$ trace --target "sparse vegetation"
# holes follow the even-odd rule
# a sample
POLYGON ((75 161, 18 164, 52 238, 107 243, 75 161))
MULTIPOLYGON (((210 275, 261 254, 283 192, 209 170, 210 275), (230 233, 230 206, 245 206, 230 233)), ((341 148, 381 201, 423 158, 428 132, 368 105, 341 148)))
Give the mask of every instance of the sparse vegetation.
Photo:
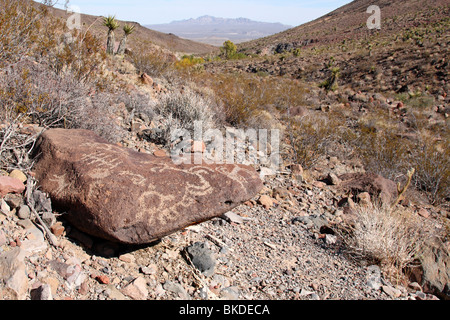
POLYGON ((397 279, 404 269, 412 264, 417 258, 422 249, 423 244, 426 242, 430 235, 424 227, 417 216, 406 209, 398 207, 394 208, 387 208, 377 205, 373 206, 359 206, 354 210, 355 220, 354 226, 342 233, 344 241, 352 254, 359 259, 363 259, 370 264, 376 264, 381 266, 386 274, 390 275, 393 279, 397 279))

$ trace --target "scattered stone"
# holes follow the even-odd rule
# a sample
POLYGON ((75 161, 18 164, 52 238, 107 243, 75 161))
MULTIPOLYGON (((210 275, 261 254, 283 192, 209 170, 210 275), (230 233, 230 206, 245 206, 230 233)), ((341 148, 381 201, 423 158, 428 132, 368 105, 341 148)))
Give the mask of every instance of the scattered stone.
POLYGON ((38 140, 36 151, 42 154, 35 167, 36 177, 44 191, 49 193, 55 206, 69 213, 64 216, 75 227, 93 236, 116 242, 128 244, 148 244, 193 224, 206 221, 220 216, 253 197, 262 189, 262 182, 254 169, 248 166, 238 165, 175 165, 172 159, 160 159, 148 154, 143 154, 108 143, 91 131, 77 130, 52 129, 45 132, 38 140))
POLYGON ((208 244, 204 243, 197 242, 187 248, 186 251, 193 265, 201 272, 206 276, 209 277, 213 275, 215 271, 216 261, 213 255, 213 252, 209 249, 208 244))
POLYGON ((268 210, 273 207, 273 202, 272 198, 266 195, 263 195, 259 198, 258 203, 261 205, 267 210, 268 210))
POLYGON ((237 214, 236 214, 231 211, 230 211, 226 213, 221 217, 225 220, 230 223, 233 223, 240 224, 244 223, 244 221, 242 217, 237 214))
POLYGON ((138 277, 129 284, 123 289, 121 291, 123 294, 133 299, 134 300, 147 300, 149 293, 147 287, 147 283, 145 279, 141 277, 138 277))
POLYGON ((374 290, 378 290, 380 289, 382 285, 381 280, 381 268, 375 265, 371 265, 373 266, 368 267, 367 272, 368 275, 367 284, 368 287, 374 290))
POLYGON ((409 287, 410 288, 416 291, 422 292, 422 288, 417 282, 413 282, 408 285, 409 287))
POLYGON ((43 192, 39 190, 34 190, 33 193, 32 197, 34 201, 34 206, 36 211, 40 213, 41 212, 52 212, 52 203, 50 198, 43 192))
POLYGON ((33 288, 30 292, 31 300, 43 300, 41 301, 48 300, 53 300, 53 298, 50 286, 47 284, 43 284, 34 289, 33 288))
POLYGON ((15 209, 19 209, 20 206, 23 205, 24 200, 22 196, 17 194, 9 194, 4 197, 5 202, 9 205, 12 210, 15 209))
POLYGON ((22 249, 18 247, 13 249, 0 255, 0 287, 4 286, 4 287, 9 289, 13 291, 15 296, 20 300, 25 300, 28 289, 28 278, 24 261, 25 256, 22 249))
POLYGON ((94 278, 101 284, 109 284, 110 282, 110 280, 108 276, 106 275, 98 275, 94 278))
POLYGON ((418 213, 421 217, 428 219, 430 216, 430 215, 429 211, 423 208, 421 208, 418 213))
POLYGON ((190 300, 190 296, 189 295, 186 291, 181 284, 172 282, 170 281, 166 281, 163 286, 164 290, 177 294, 179 298, 183 299, 184 300, 190 300))
POLYGON ((371 197, 369 193, 368 192, 365 192, 358 194, 357 199, 358 197, 358 202, 360 205, 360 206, 368 208, 372 208, 373 206, 371 201, 371 197))
POLYGON ((375 174, 367 173, 354 173, 350 174, 346 174, 339 177, 341 180, 340 188, 347 192, 351 192, 354 194, 359 194, 365 192, 369 193, 373 199, 378 197, 382 202, 382 204, 390 205, 397 199, 398 195, 397 185, 393 181, 386 179, 381 176, 375 174))
POLYGON ((60 222, 58 222, 50 227, 51 231, 55 236, 59 237, 63 235, 65 231, 65 229, 62 223, 60 222))
POLYGON ((157 273, 158 269, 158 267, 154 264, 152 264, 146 267, 141 267, 140 270, 143 274, 148 275, 153 275, 157 273))
POLYGON ((13 170, 9 175, 9 177, 17 179, 24 183, 26 182, 28 178, 27 177, 22 171, 18 170, 13 170))
POLYGON ((0 201, 0 208, 1 212, 7 216, 10 216, 11 214, 9 205, 2 199, 0 201))
POLYGON ((42 219, 45 224, 49 227, 53 226, 56 222, 56 218, 52 212, 44 212, 42 215, 42 219))
POLYGON ((331 185, 335 185, 336 186, 340 184, 341 182, 341 181, 334 173, 330 173, 327 178, 327 179, 331 185))
POLYGON ((26 205, 22 205, 19 210, 17 214, 18 218, 19 218, 23 220, 29 219, 31 215, 31 211, 29 207, 26 205))
POLYGON ((119 260, 127 263, 134 263, 135 261, 135 257, 131 254, 124 254, 120 256, 119 255, 119 260))
POLYGON ((229 287, 222 289, 220 292, 220 297, 222 300, 226 300, 233 301, 239 300, 239 290, 235 287, 229 287))
POLYGON ((333 245, 336 244, 337 240, 337 236, 329 234, 326 234, 325 237, 325 243, 329 245, 333 245))
POLYGON ((382 288, 384 292, 392 298, 399 298, 402 294, 403 293, 399 290, 390 286, 384 285, 383 284, 382 288))
POLYGON ((141 83, 146 85, 151 86, 154 84, 154 81, 148 74, 144 73, 140 76, 141 83))

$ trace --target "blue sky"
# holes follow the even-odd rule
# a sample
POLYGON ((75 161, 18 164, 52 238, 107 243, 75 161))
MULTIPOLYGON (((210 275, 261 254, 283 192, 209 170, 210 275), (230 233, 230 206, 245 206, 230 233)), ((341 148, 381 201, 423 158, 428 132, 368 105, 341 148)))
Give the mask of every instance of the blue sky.
MULTIPOLYGON (((265 22, 279 22, 290 25, 296 26, 315 19, 343 5, 351 2, 351 0, 156 0, 130 0, 126 1, 116 0, 70 0, 69 4, 80 7, 82 13, 105 16, 114 14, 120 20, 136 21, 142 24, 157 24, 209 15, 226 18, 235 18, 242 17, 265 22)), ((59 0, 59 3, 64 4, 66 0, 59 0)))

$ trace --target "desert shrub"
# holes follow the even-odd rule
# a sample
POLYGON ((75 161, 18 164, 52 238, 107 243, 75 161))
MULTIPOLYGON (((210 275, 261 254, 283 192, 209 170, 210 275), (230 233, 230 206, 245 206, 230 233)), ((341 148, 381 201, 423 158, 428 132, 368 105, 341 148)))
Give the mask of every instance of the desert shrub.
POLYGON ((188 130, 193 137, 194 129, 194 122, 198 121, 202 123, 203 129, 203 133, 210 129, 215 129, 215 116, 211 106, 213 102, 189 90, 182 93, 178 92, 167 94, 158 101, 153 107, 154 111, 165 119, 165 124, 163 130, 164 140, 168 143, 170 143, 170 137, 173 131, 179 129, 188 130))
POLYGON ((305 116, 288 119, 289 123, 289 135, 294 151, 294 158, 297 163, 301 164, 304 169, 311 169, 319 162, 329 156, 337 156, 342 157, 342 153, 349 148, 348 142, 354 140, 354 133, 347 126, 343 125, 345 122, 340 114, 333 112, 332 115, 324 114, 309 114, 305 116))
POLYGON ((358 206, 353 212, 355 221, 354 225, 341 234, 346 245, 352 255, 359 259, 366 261, 370 264, 377 264, 383 267, 390 275, 400 274, 403 269, 413 263, 417 256, 420 252, 424 243, 429 235, 416 214, 404 208, 389 208, 376 205, 372 206, 358 206))
POLYGON ((366 171, 373 172, 395 181, 400 174, 412 168, 416 170, 413 180, 415 187, 425 193, 432 204, 443 204, 450 193, 450 151, 448 147, 448 129, 443 132, 442 141, 431 135, 423 128, 424 124, 417 119, 414 125, 414 131, 406 138, 397 127, 382 116, 378 115, 371 121, 360 121, 356 131, 356 138, 350 142, 355 152, 362 160, 366 171))
POLYGON ((176 69, 175 67, 176 59, 172 56, 158 49, 150 50, 146 47, 141 47, 147 49, 137 49, 132 52, 131 57, 131 61, 139 72, 140 73, 146 73, 152 77, 171 77, 176 69))
MULTIPOLYGON (((217 100, 223 107, 223 114, 226 122, 235 126, 245 127, 258 125, 254 120, 259 118, 262 119, 261 112, 267 111, 268 106, 276 106, 276 110, 285 111, 288 106, 294 106, 303 104, 304 90, 295 80, 285 79, 279 79, 248 74, 223 74, 207 75, 203 74, 200 80, 196 79, 200 85, 210 88, 215 94, 217 100)), ((260 128, 268 128, 262 122, 260 128)))
POLYGON ((79 128, 92 129, 110 140, 115 140, 111 122, 109 116, 114 111, 110 109, 111 99, 107 93, 97 92, 95 86, 81 82, 72 73, 60 74, 55 73, 48 65, 38 63, 31 60, 25 60, 0 72, 0 104, 5 107, 0 115, 0 121, 11 123, 28 122, 47 128, 79 128))
POLYGON ((0 12, 0 67, 6 63, 13 63, 19 60, 24 56, 28 54, 32 51, 32 45, 36 40, 39 34, 40 20, 46 12, 37 9, 25 1, 13 0, 0 0, 0 8, 3 8, 0 12))
POLYGON ((424 191, 432 204, 442 204, 449 200, 450 194, 450 150, 448 146, 448 134, 444 144, 431 136, 419 135, 419 139, 416 144, 410 147, 407 158, 410 165, 416 169, 416 173, 413 180, 417 189, 424 191))

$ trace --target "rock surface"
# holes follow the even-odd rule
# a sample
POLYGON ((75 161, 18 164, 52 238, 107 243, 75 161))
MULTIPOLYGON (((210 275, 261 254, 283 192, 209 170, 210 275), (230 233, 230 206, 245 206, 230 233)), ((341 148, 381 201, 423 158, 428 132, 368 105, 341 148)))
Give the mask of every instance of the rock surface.
POLYGON ((42 190, 48 193, 55 207, 68 211, 67 220, 82 231, 94 236, 117 242, 131 244, 143 244, 152 242, 188 226, 219 217, 242 203, 253 198, 262 188, 262 183, 256 171, 250 167, 237 165, 175 165, 170 158, 157 158, 152 155, 140 153, 108 143, 90 131, 54 129, 44 133, 38 142, 36 152, 43 154, 38 160, 35 171, 42 190))
POLYGON ((367 173, 353 173, 351 174, 344 174, 338 178, 342 181, 340 187, 348 190, 357 194, 367 192, 373 198, 378 198, 385 204, 389 204, 393 203, 398 195, 397 187, 394 182, 383 177, 375 174, 367 173))

